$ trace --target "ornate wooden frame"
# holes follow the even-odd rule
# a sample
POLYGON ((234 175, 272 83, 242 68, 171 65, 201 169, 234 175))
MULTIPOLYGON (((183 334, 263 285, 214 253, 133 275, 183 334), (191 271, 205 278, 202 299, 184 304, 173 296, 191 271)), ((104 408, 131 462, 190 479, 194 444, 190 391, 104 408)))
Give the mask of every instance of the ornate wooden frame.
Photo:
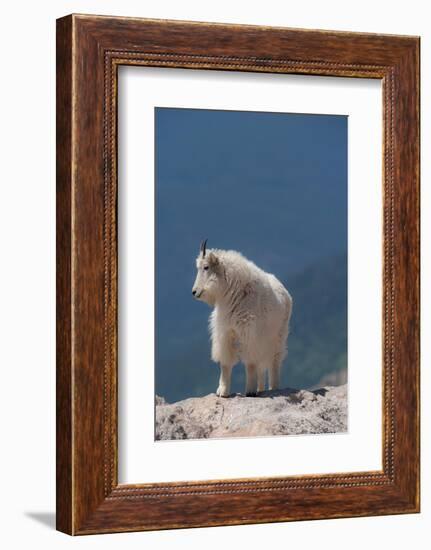
POLYGON ((79 534, 388 514, 419 512, 419 38, 414 37, 217 24, 76 15, 57 20, 57 529, 70 534, 79 534), (198 482, 119 485, 117 477, 117 276, 116 233, 117 67, 125 64, 203 69, 379 78, 383 84, 384 139, 383 186, 384 197, 383 334, 383 470, 337 474, 198 482))

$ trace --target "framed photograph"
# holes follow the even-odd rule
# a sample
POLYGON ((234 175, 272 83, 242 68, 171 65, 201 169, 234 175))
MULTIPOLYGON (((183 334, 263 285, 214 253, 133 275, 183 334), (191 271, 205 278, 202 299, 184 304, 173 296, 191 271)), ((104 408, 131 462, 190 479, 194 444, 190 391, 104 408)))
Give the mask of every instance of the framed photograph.
POLYGON ((71 15, 57 20, 57 529, 71 535, 99 533, 419 512, 419 37, 79 15, 71 15))

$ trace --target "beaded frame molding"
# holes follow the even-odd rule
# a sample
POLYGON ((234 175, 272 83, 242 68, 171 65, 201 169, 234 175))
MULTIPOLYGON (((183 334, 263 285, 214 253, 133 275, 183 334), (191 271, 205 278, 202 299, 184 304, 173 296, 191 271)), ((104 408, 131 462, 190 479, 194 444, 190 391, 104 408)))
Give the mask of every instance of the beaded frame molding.
POLYGON ((419 37, 400 36, 81 15, 71 15, 57 20, 57 529, 69 534, 81 534, 405 513, 419 512, 419 37), (383 390, 382 471, 196 482, 125 485, 118 483, 117 382, 117 66, 127 65, 350 77, 382 79, 383 96, 383 225, 382 306, 383 390))

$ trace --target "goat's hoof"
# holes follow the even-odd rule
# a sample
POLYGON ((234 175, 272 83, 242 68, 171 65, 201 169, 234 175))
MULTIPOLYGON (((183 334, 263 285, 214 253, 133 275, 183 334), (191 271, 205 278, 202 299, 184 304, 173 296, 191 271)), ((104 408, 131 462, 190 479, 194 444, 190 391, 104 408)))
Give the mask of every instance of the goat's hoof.
POLYGON ((255 392, 246 392, 246 397, 256 397, 257 395, 257 393, 255 392))
POLYGON ((223 390, 217 389, 216 393, 217 397, 219 397, 228 398, 230 394, 227 391, 223 390))

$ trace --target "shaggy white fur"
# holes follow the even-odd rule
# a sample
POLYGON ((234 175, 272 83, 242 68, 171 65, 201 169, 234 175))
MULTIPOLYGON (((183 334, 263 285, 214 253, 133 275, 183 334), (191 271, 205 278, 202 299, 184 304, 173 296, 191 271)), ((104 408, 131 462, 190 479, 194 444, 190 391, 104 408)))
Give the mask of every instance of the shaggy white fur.
POLYGON ((196 260, 197 274, 192 291, 194 297, 214 307, 209 322, 212 345, 212 359, 220 364, 220 380, 216 395, 226 397, 230 395, 231 372, 234 365, 240 361, 244 363, 246 368, 246 395, 251 396, 265 389, 265 372, 269 373, 268 389, 275 389, 279 388, 281 365, 287 353, 287 342, 289 322, 292 309, 292 298, 281 282, 273 275, 265 272, 238 252, 230 250, 211 249, 205 250, 205 244, 196 260))

